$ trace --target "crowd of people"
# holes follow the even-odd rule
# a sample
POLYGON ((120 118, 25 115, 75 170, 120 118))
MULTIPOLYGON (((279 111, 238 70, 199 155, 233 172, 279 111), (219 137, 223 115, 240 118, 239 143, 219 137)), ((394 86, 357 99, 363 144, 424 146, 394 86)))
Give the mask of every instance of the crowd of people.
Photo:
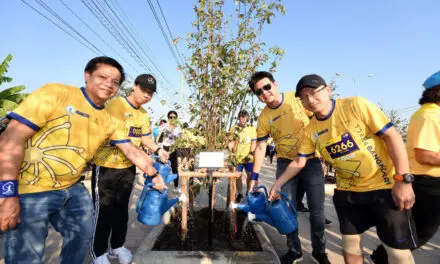
MULTIPOLYGON (((259 115, 256 127, 249 124, 249 114, 244 108, 238 113, 237 124, 230 129, 227 145, 235 171, 246 171, 246 188, 241 178, 237 179, 238 194, 235 202, 243 201, 246 193, 255 191, 266 154, 272 163, 276 154, 276 179, 270 188, 269 199, 278 199, 282 189, 301 210, 310 212, 310 232, 313 260, 321 264, 330 263, 326 251, 325 225, 330 223, 324 216, 325 181, 322 160, 332 166, 336 172, 336 187, 333 198, 342 237, 341 245, 345 263, 363 263, 364 257, 360 235, 371 227, 375 227, 381 243, 371 256, 375 263, 414 263, 412 251, 427 243, 437 231, 440 224, 440 71, 426 79, 419 103, 422 107, 411 116, 406 143, 387 117, 376 105, 361 97, 334 99, 330 87, 321 76, 314 74, 303 76, 298 82, 295 91, 281 93, 273 74, 261 70, 251 75, 248 83, 251 91, 265 106, 259 115), (302 203, 304 193, 307 197, 308 210, 302 203)), ((157 91, 156 78, 149 74, 140 74, 134 81, 131 94, 113 99, 125 77, 124 68, 115 60, 108 57, 96 57, 88 62, 84 71, 85 86, 80 88, 62 84, 47 84, 33 92, 14 110, 8 114, 9 124, 2 121, 3 132, 0 136, 0 229, 4 234, 5 263, 42 263, 49 223, 63 238, 60 263, 83 263, 88 250, 95 264, 109 264, 109 258, 117 258, 121 264, 131 263, 132 254, 124 245, 127 233, 128 205, 136 173, 136 167, 152 179, 155 188, 159 190, 166 188, 163 178, 154 168, 152 155, 163 162, 170 161, 173 174, 183 170, 193 154, 193 146, 203 146, 203 140, 192 133, 187 124, 178 122, 178 113, 173 110, 152 129, 149 115, 142 106, 150 102, 157 91), (91 197, 81 181, 81 172, 89 163, 93 164, 91 197)), ((304 259, 298 229, 286 235, 288 251, 280 259, 282 263, 300 263, 304 259)), ((175 191, 179 191, 178 177, 174 182, 175 191)))

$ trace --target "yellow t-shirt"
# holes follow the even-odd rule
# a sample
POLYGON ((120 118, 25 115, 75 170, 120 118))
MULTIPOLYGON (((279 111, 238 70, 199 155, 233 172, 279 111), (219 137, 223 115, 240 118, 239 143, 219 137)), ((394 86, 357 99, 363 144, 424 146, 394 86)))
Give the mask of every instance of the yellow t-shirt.
POLYGON ((299 149, 299 156, 306 156, 313 155, 316 149, 323 159, 333 166, 336 171, 336 179, 337 189, 360 192, 392 188, 393 182, 394 167, 391 159, 387 151, 385 143, 379 136, 393 125, 386 116, 378 107, 361 97, 353 97, 333 101, 333 106, 332 110, 326 118, 320 119, 313 117, 305 130, 299 149))
POLYGON ((417 175, 427 175, 435 177, 440 177, 440 166, 435 166, 423 165, 417 162, 415 158, 414 148, 417 148, 434 152, 440 152, 440 106, 434 103, 426 103, 414 113, 410 120, 407 135, 407 150, 409 158, 410 172, 417 175))
MULTIPOLYGON (((250 149, 252 141, 256 141, 257 136, 256 132, 256 128, 252 126, 249 126, 242 128, 238 126, 233 126, 231 129, 231 133, 232 135, 237 128, 241 131, 238 134, 238 141, 236 149, 235 156, 234 160, 235 164, 241 164, 245 163, 245 159, 248 155, 250 153, 250 149)), ((247 162, 252 162, 253 160, 253 156, 252 158, 247 162)))
MULTIPOLYGON (((151 136, 150 122, 150 118, 147 112, 142 107, 136 108, 124 97, 120 97, 110 101, 106 108, 114 117, 122 122, 125 137, 130 139, 133 144, 138 147, 141 146, 141 139, 145 136, 151 136)), ((104 144, 100 146, 94 157, 95 164, 101 166, 111 168, 127 168, 133 165, 131 161, 127 159, 123 152, 108 139, 104 144)))
POLYGON ((307 112, 302 105, 299 99, 295 97, 294 92, 282 93, 282 103, 276 108, 265 107, 258 118, 257 129, 257 141, 262 141, 268 139, 271 135, 275 143, 278 158, 296 159, 297 154, 298 142, 305 126, 308 124, 309 120, 307 112))
POLYGON ((113 118, 105 108, 95 105, 90 99, 84 89, 60 84, 47 84, 29 95, 19 107, 9 114, 10 117, 26 125, 38 132, 26 142, 24 159, 21 168, 19 178, 19 194, 43 192, 68 188, 79 180, 81 171, 92 158, 99 146, 107 139, 122 141, 126 139, 118 128, 120 122, 113 118))

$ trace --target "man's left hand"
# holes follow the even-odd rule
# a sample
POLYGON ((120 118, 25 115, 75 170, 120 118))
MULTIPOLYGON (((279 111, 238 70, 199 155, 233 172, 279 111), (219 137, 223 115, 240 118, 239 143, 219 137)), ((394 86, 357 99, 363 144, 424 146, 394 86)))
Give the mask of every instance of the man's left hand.
POLYGON ((158 154, 160 158, 161 162, 166 163, 169 158, 169 153, 162 148, 161 147, 158 153, 158 154))
POLYGON ((396 181, 392 189, 392 193, 393 199, 395 203, 399 210, 406 210, 412 208, 415 202, 415 195, 411 184, 398 181, 396 181))
POLYGON ((157 176, 152 179, 152 183, 154 184, 153 188, 157 190, 162 191, 167 188, 164 181, 162 176, 160 175, 157 176))

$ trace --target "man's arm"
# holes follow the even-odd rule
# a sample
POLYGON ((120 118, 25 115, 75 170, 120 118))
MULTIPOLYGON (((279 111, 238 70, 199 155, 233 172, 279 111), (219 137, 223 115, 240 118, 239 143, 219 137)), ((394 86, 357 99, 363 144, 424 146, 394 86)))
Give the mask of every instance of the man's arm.
MULTIPOLYGON (((153 160, 143 151, 139 148, 134 145, 130 142, 125 143, 117 144, 116 145, 125 155, 131 162, 144 172, 148 176, 152 176, 157 172, 153 165, 153 160)), ((162 190, 165 188, 165 184, 161 175, 160 175, 152 179, 152 181, 155 185, 154 186, 155 189, 162 190)))
MULTIPOLYGON (((389 154, 392 160, 397 174, 401 175, 409 172, 409 165, 407 153, 403 140, 401 136, 395 127, 390 127, 385 133, 380 136, 384 141, 386 145, 389 154)), ((413 205, 415 201, 415 196, 413 191, 412 184, 410 184, 398 181, 395 181, 392 191, 394 201, 399 210, 410 209, 413 205)))
MULTIPOLYGON (((11 120, 6 130, 0 137, 0 181, 8 181, 12 180, 17 181, 21 165, 24 158, 24 154, 25 142, 36 133, 33 129, 15 120, 11 120)), ((18 196, 16 197, 0 198, 0 230, 4 232, 15 227, 20 221, 19 217, 20 215, 20 208, 18 196)))
POLYGON ((269 199, 272 200, 277 199, 280 197, 279 192, 281 191, 281 187, 291 179, 297 175, 305 166, 307 161, 310 157, 297 156, 296 160, 291 161, 285 170, 282 174, 274 183, 270 190, 269 195, 269 199))
POLYGON ((143 145, 154 152, 161 157, 161 159, 164 163, 169 157, 169 153, 165 151, 165 150, 161 148, 154 142, 152 138, 147 136, 143 136, 141 139, 143 145))
POLYGON ((440 152, 435 152, 423 149, 418 148, 414 148, 414 152, 416 161, 421 164, 423 165, 432 166, 440 166, 440 152))
POLYGON ((258 183, 258 177, 257 179, 253 179, 254 175, 258 175, 258 174, 261 169, 264 159, 267 144, 267 140, 263 140, 261 141, 257 141, 255 150, 254 155, 254 162, 253 171, 251 175, 250 187, 248 189, 252 192, 255 187, 257 187, 258 183))

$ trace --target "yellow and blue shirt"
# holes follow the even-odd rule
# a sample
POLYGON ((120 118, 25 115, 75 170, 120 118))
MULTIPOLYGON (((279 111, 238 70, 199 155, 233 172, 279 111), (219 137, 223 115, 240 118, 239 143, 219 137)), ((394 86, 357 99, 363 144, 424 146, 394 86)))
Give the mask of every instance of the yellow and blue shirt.
POLYGON ((386 132, 393 125, 382 111, 376 106, 362 97, 352 97, 333 101, 332 109, 326 118, 319 119, 315 116, 311 119, 309 125, 305 128, 303 137, 299 149, 299 156, 310 156, 315 154, 315 149, 336 171, 336 186, 338 190, 346 190, 360 192, 392 188, 393 182, 394 167, 391 159, 387 151, 385 143, 379 136, 386 132))
MULTIPOLYGON (((241 164, 245 163, 245 158, 249 155, 252 142, 252 141, 256 141, 257 137, 256 130, 256 128, 252 126, 247 126, 243 128, 242 128, 238 126, 233 126, 231 129, 231 134, 233 134, 235 130, 239 130, 236 149, 234 159, 234 163, 237 164, 241 164)), ((252 162, 253 160, 253 156, 252 158, 247 162, 252 162)))
POLYGON ((257 129, 257 141, 263 141, 267 139, 271 136, 275 143, 278 158, 295 159, 297 155, 299 143, 298 143, 305 126, 309 123, 309 116, 298 98, 296 98, 294 92, 288 92, 286 93, 282 93, 282 102, 275 108, 265 107, 258 118, 257 129))
MULTIPOLYGON (((110 101, 106 108, 114 117, 122 122, 123 126, 123 132, 125 137, 130 139, 130 140, 135 146, 140 147, 142 142, 141 141, 142 137, 147 136, 151 136, 150 118, 147 112, 141 107, 136 107, 131 104, 126 97, 120 97, 110 101)), ((111 168, 126 168, 132 166, 133 164, 117 146, 115 146, 114 141, 108 140, 97 150, 94 159, 95 164, 101 166, 111 168)))
POLYGON ((99 146, 107 139, 122 141, 127 139, 118 128, 120 123, 103 107, 96 106, 86 93, 85 89, 61 84, 47 84, 30 94, 9 116, 38 132, 26 141, 25 154, 19 177, 19 194, 43 192, 68 188, 80 179, 80 175, 87 162, 92 159, 99 146))
POLYGON ((425 165, 419 164, 415 158, 414 148, 417 148, 434 152, 440 152, 440 106, 434 103, 426 103, 414 113, 410 120, 407 135, 407 150, 409 158, 410 172, 417 175, 428 175, 434 177, 440 177, 440 166, 425 165))

